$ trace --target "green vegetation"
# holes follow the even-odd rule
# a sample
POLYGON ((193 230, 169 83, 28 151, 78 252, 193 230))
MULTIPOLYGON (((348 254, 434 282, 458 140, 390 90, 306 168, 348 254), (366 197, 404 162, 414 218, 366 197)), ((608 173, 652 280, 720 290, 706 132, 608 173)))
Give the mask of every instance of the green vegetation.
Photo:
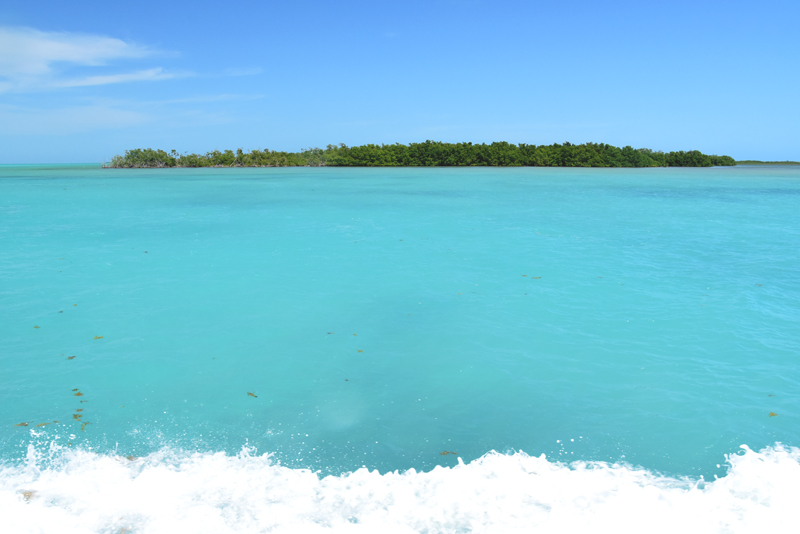
POLYGON ((794 161, 770 161, 748 160, 737 160, 735 164, 742 165, 800 165, 800 162, 794 161))
POLYGON ((162 150, 144 149, 127 150, 124 156, 115 156, 107 167, 120 168, 213 167, 331 166, 532 166, 559 167, 703 167, 736 165, 736 161, 728 156, 705 155, 698 151, 659 152, 644 148, 636 149, 629 146, 622 148, 600 143, 539 145, 515 144, 497 142, 490 144, 426 142, 422 143, 383 145, 366 145, 353 147, 328 145, 325 149, 311 148, 294 153, 265 150, 210 152, 203 155, 193 154, 179 154, 174 150, 168 153, 162 150))

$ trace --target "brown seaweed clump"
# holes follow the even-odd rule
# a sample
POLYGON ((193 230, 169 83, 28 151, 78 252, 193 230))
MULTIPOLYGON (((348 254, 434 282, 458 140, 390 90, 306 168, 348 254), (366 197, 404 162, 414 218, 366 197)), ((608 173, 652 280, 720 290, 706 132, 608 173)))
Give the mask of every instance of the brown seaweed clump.
POLYGON ((446 451, 446 450, 438 454, 442 455, 446 455, 451 454, 456 455, 459 453, 451 451, 446 451))
POLYGON ((778 414, 774 412, 770 412, 769 415, 769 417, 773 417, 778 415, 778 414))
POLYGON ((90 424, 92 423, 88 422, 83 422, 81 426, 81 431, 85 431, 85 427, 90 424))
POLYGON ((94 339, 96 340, 99 339, 103 339, 104 336, 94 336, 93 340, 94 339))
POLYGON ((24 422, 14 425, 16 427, 27 427, 29 424, 29 422, 24 422))
POLYGON ((254 398, 257 398, 257 394, 256 396, 253 392, 247 392, 247 395, 254 398))

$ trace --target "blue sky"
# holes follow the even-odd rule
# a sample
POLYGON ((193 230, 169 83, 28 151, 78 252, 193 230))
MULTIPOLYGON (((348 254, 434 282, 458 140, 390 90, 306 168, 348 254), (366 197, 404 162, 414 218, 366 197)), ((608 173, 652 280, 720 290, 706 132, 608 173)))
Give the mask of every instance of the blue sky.
POLYGON ((342 142, 349 145, 433 140, 543 144, 590 141, 666 150, 696 149, 741 159, 800 159, 800 33, 797 29, 800 1, 757 2, 547 2, 430 0, 426 2, 272 2, 144 1, 134 2, 4 0, 0 6, 0 163, 102 162, 129 148, 148 147, 197 152, 228 148, 291 150, 342 142))

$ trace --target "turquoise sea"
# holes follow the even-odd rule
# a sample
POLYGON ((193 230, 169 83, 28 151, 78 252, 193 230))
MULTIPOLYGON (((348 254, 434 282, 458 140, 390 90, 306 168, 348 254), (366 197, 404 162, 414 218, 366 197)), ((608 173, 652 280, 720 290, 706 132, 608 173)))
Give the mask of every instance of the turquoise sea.
POLYGON ((786 532, 800 524, 800 364, 800 167, 748 167, 693 169, 411 168, 367 169, 316 168, 117 170, 88 165, 0 167, 0 532, 118 533, 215 532, 557 532, 613 526, 616 532, 786 532))

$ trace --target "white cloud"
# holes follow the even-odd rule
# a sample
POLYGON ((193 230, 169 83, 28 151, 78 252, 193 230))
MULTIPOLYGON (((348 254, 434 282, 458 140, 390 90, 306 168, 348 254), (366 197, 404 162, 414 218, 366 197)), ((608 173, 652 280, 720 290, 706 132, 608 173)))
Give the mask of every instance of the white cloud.
POLYGON ((171 104, 204 103, 228 101, 249 101, 261 99, 265 97, 265 95, 257 94, 243 95, 245 94, 221 94, 217 95, 208 95, 182 98, 176 99, 166 100, 158 102, 151 102, 154 104, 171 104))
POLYGON ((63 70, 70 67, 103 67, 120 60, 144 58, 158 53, 154 49, 107 36, 69 33, 65 32, 44 32, 30 28, 0 27, 0 92, 85 86, 148 80, 161 80, 178 76, 169 74, 158 68, 123 74, 98 75, 74 79, 63 79, 63 70))
POLYGON ((175 73, 166 73, 161 67, 152 69, 123 74, 105 75, 91 76, 79 79, 65 80, 57 82, 54 85, 58 87, 75 87, 101 85, 130 82, 135 81, 152 81, 169 79, 178 77, 184 75, 175 73))

